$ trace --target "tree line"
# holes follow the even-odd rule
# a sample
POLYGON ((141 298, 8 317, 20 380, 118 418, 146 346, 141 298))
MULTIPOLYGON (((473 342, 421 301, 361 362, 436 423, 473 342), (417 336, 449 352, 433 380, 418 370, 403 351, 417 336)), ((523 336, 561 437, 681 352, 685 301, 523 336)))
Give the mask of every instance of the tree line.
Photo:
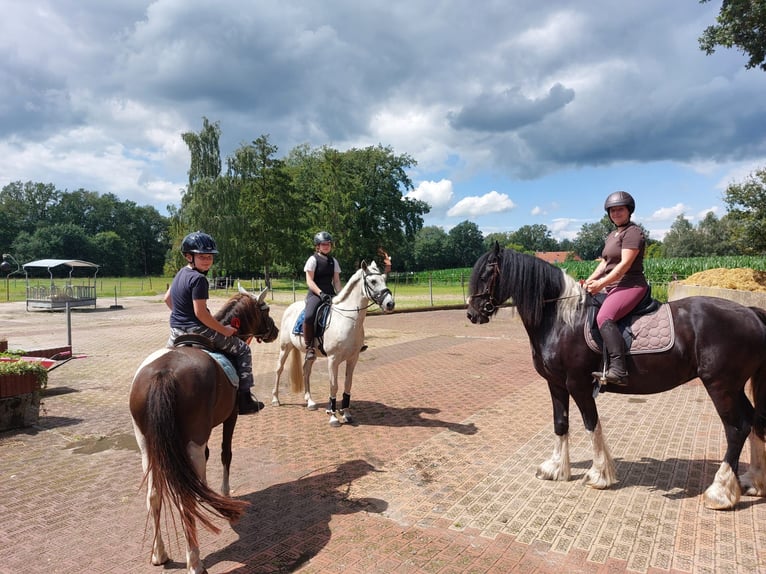
MULTIPOLYGON (((186 233, 199 229, 212 234, 221 252, 214 269, 216 275, 249 276, 301 276, 303 262, 313 250, 312 237, 321 228, 334 234, 335 252, 345 272, 353 271, 362 259, 371 260, 382 246, 394 257, 396 270, 417 271, 467 267, 496 242, 523 252, 564 251, 572 258, 591 260, 600 256, 605 236, 614 228, 605 213, 600 221, 584 224, 573 239, 556 240, 545 224, 525 225, 514 231, 484 235, 475 223, 465 220, 448 231, 436 226, 424 226, 423 216, 431 210, 427 203, 403 197, 413 187, 406 170, 416 164, 415 159, 382 146, 339 151, 327 146, 316 148, 300 145, 281 158, 266 134, 240 147, 229 157, 222 160, 219 147, 220 127, 204 118, 201 132, 181 135, 190 150, 189 182, 178 206, 168 206, 169 217, 161 215, 155 208, 81 189, 72 192, 57 190, 53 184, 12 182, 0 190, 0 248, 22 262, 48 258, 84 259, 101 265, 100 276, 172 275, 184 263, 178 247, 186 233)), ((766 169, 760 169, 740 183, 732 183, 723 194, 728 212, 721 218, 710 212, 696 226, 680 214, 662 241, 656 241, 644 227, 648 240, 647 257, 688 257, 718 255, 766 255, 766 169)))

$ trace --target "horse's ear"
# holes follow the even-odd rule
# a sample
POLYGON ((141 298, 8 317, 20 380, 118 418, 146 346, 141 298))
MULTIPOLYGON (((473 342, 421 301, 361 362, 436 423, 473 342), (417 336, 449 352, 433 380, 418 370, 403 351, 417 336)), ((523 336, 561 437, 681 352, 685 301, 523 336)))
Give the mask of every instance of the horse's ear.
POLYGON ((260 293, 257 298, 257 300, 259 304, 263 303, 268 289, 266 288, 264 288, 260 293))
POLYGON ((365 260, 362 260, 360 265, 361 269, 365 270, 366 272, 368 266, 365 260))
POLYGON ((501 250, 501 248, 498 241, 496 239, 493 250, 496 257, 498 256, 501 250))
POLYGON ((250 294, 247 290, 243 288, 240 282, 238 280, 238 291, 243 294, 250 294))

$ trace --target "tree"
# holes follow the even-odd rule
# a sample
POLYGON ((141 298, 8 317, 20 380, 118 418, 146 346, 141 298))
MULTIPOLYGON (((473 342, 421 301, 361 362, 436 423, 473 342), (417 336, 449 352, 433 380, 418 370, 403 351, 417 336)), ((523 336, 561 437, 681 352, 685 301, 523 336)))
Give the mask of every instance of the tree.
POLYGON ((692 257, 700 255, 700 246, 698 240, 698 236, 692 225, 684 215, 680 213, 675 220, 663 241, 666 257, 692 257))
POLYGON ((544 224, 535 224, 533 225, 526 225, 521 227, 516 231, 512 233, 512 242, 521 246, 524 251, 532 253, 536 252, 553 251, 557 250, 558 245, 556 241, 552 236, 551 232, 544 224))
POLYGON ((414 270, 434 270, 448 267, 449 256, 448 251, 449 237, 445 231, 439 226, 428 226, 422 228, 417 234, 414 241, 414 255, 416 264, 414 270))
POLYGON ((411 243, 424 224, 422 216, 430 210, 424 202, 403 197, 403 192, 414 188, 405 170, 416 164, 409 155, 396 155, 390 148, 378 146, 341 152, 329 147, 313 150, 306 146, 299 146, 290 153, 287 163, 296 190, 305 209, 304 216, 309 232, 305 240, 306 249, 311 248, 311 238, 318 230, 326 230, 332 234, 336 243, 334 253, 345 271, 355 268, 361 260, 374 257, 379 247, 384 247, 397 260, 399 247, 411 243))
POLYGON ((453 227, 448 234, 449 239, 448 244, 451 260, 449 267, 472 267, 476 261, 485 252, 483 236, 478 226, 474 223, 466 220, 453 227))
POLYGON ((728 213, 727 222, 730 226, 733 241, 740 253, 753 254, 761 254, 766 253, 766 168, 761 168, 748 176, 744 182, 730 184, 724 194, 724 200, 728 207, 728 213))
POLYGON ((609 219, 608 215, 604 215, 599 221, 594 223, 584 224, 575 238, 573 242, 574 249, 579 256, 585 260, 593 260, 601 257, 606 236, 615 228, 609 219))
MULTIPOLYGON (((723 0, 722 6, 716 19, 717 24, 708 26, 699 38, 699 48, 709 55, 715 52, 716 46, 722 46, 728 48, 736 47, 749 57, 746 69, 758 67, 766 71, 766 0, 723 0)), ((704 4, 710 0, 700 0, 704 4)))
POLYGON ((237 250, 241 262, 237 269, 251 269, 255 263, 262 266, 267 283, 274 263, 293 259, 297 254, 302 238, 305 234, 305 226, 295 215, 302 206, 295 193, 284 161, 275 157, 278 148, 269 142, 269 135, 262 135, 250 144, 241 146, 228 161, 228 174, 231 179, 231 185, 239 189, 240 212, 244 220, 240 226, 240 233, 245 241, 239 242, 237 250))
POLYGON ((513 243, 512 232, 493 232, 486 235, 483 240, 484 246, 484 251, 489 251, 493 247, 496 241, 501 247, 505 248, 510 247, 513 243))

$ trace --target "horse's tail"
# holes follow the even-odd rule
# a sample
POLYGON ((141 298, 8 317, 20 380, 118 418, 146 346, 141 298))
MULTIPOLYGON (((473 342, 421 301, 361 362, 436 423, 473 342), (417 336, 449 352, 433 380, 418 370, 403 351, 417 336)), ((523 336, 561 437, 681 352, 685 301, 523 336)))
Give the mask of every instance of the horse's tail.
MULTIPOLYGON (((757 436, 762 440, 766 439, 766 359, 752 376, 751 381, 754 407, 755 411, 754 422, 754 430, 757 436)), ((754 306, 749 308, 760 318, 766 330, 766 310, 754 306)))
POLYGON ((299 347, 296 347, 291 350, 290 357, 289 378, 290 376, 291 388, 292 392, 297 393, 305 392, 303 381, 303 371, 301 361, 301 353, 299 347))
MULTIPOLYGON (((166 500, 178 510, 186 533, 196 538, 196 519, 216 535, 220 532, 207 513, 235 522, 240 518, 249 503, 215 493, 194 471, 192 462, 182 441, 177 419, 177 384, 174 374, 167 369, 158 373, 150 383, 146 399, 145 422, 144 432, 148 464, 144 479, 151 473, 152 484, 156 491, 160 509, 166 500)), ((191 546, 196 546, 199 541, 190 539, 191 546)))

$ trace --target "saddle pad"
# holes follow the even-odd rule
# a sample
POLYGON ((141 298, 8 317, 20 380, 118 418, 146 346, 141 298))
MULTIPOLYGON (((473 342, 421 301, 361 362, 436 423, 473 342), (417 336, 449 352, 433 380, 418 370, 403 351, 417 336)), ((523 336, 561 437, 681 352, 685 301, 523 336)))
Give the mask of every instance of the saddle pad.
POLYGON ((206 349, 202 349, 207 353, 220 365, 232 385, 237 389, 239 385, 239 377, 230 359, 223 354, 222 353, 210 351, 206 349))
MULTIPOLYGON (((631 320, 629 325, 620 328, 628 331, 630 342, 628 354, 639 354, 663 352, 672 348, 675 339, 674 326, 669 305, 663 304, 656 312, 636 317, 631 320)), ((587 344, 593 351, 601 353, 601 349, 593 337, 589 326, 586 321, 584 333, 587 344)))
MULTIPOLYGON (((327 323, 331 307, 329 304, 321 304, 317 310, 318 323, 315 327, 315 338, 318 338, 322 336, 327 326, 327 323)), ((299 336, 302 335, 303 329, 303 324, 305 320, 305 308, 301 310, 301 311, 292 329, 292 334, 299 336)))

